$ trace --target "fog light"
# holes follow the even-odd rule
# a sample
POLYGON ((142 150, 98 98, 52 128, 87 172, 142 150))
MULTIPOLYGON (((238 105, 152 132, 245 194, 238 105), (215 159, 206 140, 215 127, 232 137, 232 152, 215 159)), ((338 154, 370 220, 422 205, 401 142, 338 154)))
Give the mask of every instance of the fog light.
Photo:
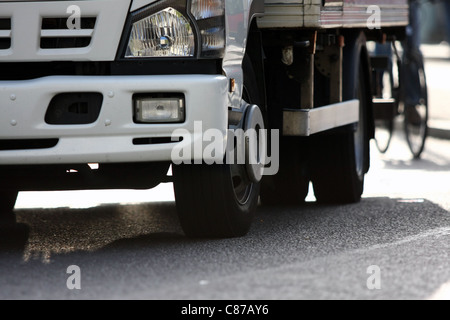
POLYGON ((184 122, 185 118, 185 112, 184 99, 176 97, 174 98, 164 98, 142 97, 135 97, 135 121, 139 123, 177 123, 184 122))

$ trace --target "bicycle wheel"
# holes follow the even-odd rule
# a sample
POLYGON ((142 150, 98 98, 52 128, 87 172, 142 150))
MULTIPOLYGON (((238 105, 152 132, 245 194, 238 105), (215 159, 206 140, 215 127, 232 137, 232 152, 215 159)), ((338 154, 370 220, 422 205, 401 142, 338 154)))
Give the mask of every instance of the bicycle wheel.
POLYGON ((404 113, 404 126, 407 142, 412 153, 415 159, 419 159, 424 151, 428 132, 428 120, 429 116, 428 103, 428 93, 426 77, 422 55, 418 53, 414 53, 405 59, 405 70, 407 67, 413 78, 408 78, 409 81, 417 81, 416 88, 420 88, 418 100, 415 104, 409 103, 405 100, 404 113))

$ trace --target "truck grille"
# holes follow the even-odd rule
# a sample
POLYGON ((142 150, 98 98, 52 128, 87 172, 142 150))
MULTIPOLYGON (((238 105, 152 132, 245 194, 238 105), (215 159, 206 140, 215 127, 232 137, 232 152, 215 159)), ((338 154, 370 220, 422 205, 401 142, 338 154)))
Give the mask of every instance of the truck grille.
POLYGON ((101 0, 79 1, 50 1, 0 0, 0 63, 6 62, 10 63, 68 61, 115 61, 117 53, 132 0, 101 0), (79 17, 69 13, 72 6, 79 7, 79 17), (77 19, 80 19, 80 27, 78 27, 77 19))
POLYGON ((69 29, 67 26, 67 18, 43 18, 42 21, 40 45, 41 49, 59 49, 82 48, 88 47, 90 45, 94 31, 96 22, 96 17, 85 17, 80 20, 81 29, 69 29))
POLYGON ((0 18, 0 50, 5 50, 10 48, 11 46, 11 19, 9 18, 0 18))

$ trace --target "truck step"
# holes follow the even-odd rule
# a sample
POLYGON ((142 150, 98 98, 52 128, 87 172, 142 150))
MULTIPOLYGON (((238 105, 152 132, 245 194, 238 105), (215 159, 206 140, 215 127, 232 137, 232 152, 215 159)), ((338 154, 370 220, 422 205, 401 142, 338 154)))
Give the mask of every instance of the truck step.
POLYGON ((359 122, 359 108, 360 104, 359 100, 352 100, 344 102, 313 109, 284 109, 283 114, 283 135, 288 136, 302 136, 307 137, 317 133, 318 133, 359 122))

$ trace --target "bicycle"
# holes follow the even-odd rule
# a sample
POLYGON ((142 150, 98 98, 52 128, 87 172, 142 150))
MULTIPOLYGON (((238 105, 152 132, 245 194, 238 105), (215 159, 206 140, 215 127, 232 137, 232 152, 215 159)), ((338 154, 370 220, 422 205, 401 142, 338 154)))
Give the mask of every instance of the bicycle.
POLYGON ((375 139, 377 147, 381 153, 386 153, 389 148, 394 130, 397 117, 403 117, 404 129, 408 145, 415 159, 419 159, 423 153, 428 133, 428 91, 423 56, 419 49, 420 43, 419 35, 420 23, 419 9, 422 1, 418 0, 411 0, 410 5, 410 24, 406 30, 406 39, 402 42, 396 42, 395 36, 387 46, 380 46, 382 54, 376 54, 372 57, 373 73, 375 84, 373 104, 374 104, 374 115, 376 127, 375 132, 375 139))
POLYGON ((410 48, 409 50, 399 49, 399 43, 393 40, 392 45, 393 57, 373 57, 371 62, 375 65, 374 72, 374 78, 376 83, 374 97, 374 112, 376 128, 375 131, 375 139, 376 145, 379 151, 384 154, 388 151, 394 131, 397 117, 403 117, 405 135, 409 147, 415 159, 419 159, 424 151, 426 141, 428 134, 428 119, 429 115, 428 104, 428 92, 423 57, 420 51, 410 48), (410 83, 416 81, 417 83, 409 86, 420 88, 419 92, 414 92, 417 96, 415 104, 408 102, 406 98, 408 87, 406 80, 410 83), (387 68, 379 68, 380 64, 387 65, 387 68))

